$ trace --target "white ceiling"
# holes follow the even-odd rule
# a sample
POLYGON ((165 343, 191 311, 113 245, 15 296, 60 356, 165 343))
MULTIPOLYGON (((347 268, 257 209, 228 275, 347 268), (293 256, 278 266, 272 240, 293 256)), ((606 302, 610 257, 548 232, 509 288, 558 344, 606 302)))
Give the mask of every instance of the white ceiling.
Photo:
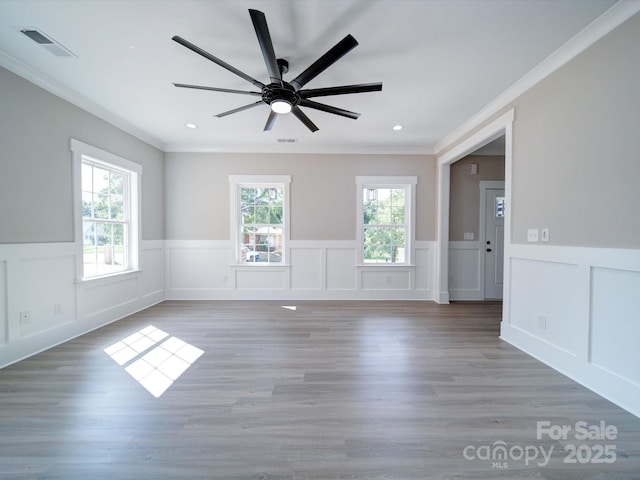
POLYGON ((246 151, 365 152, 432 153, 436 144, 562 46, 615 3, 611 0, 253 0, 192 1, 188 0, 125 0, 115 1, 79 0, 0 0, 0 64, 167 151, 246 151), (321 102, 362 113, 357 121, 314 110, 305 110, 320 130, 313 134, 292 115, 280 115, 271 133, 262 131, 270 109, 265 105, 219 119, 212 115, 255 101, 254 97, 175 88, 172 82, 254 91, 254 86, 171 40, 172 35, 181 36, 266 84, 269 79, 247 8, 264 11, 277 56, 290 60, 290 71, 284 80, 291 80, 347 34, 352 34, 360 45, 305 86, 311 88, 383 81, 383 92, 317 98, 321 102), (36 27, 76 54, 76 58, 57 58, 19 32, 23 27, 36 27), (184 128, 189 121, 198 125, 197 129, 184 128), (296 143, 280 143, 282 138, 296 139, 296 143), (399 132, 391 130, 396 123, 405 127, 399 132))

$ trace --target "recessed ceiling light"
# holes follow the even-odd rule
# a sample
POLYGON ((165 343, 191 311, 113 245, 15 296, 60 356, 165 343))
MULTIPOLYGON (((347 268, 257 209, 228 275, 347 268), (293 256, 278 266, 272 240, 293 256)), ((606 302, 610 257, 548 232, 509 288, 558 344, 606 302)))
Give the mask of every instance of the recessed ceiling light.
POLYGON ((403 128, 403 126, 401 125, 395 125, 394 127, 393 125, 393 130, 396 131, 402 130, 403 128))
POLYGON ((193 129, 197 128, 197 125, 193 123, 187 123, 184 125, 188 128, 193 129))

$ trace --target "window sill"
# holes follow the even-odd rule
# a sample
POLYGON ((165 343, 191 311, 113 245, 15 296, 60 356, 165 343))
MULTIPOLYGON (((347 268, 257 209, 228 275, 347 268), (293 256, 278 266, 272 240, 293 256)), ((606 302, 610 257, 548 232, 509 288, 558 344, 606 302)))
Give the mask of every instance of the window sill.
POLYGON ((292 266, 289 264, 262 263, 258 262, 254 263, 251 262, 249 263, 230 264, 229 267, 233 269, 248 269, 252 268, 261 269, 265 268, 270 269, 275 269, 280 268, 287 269, 292 266))
POLYGON ((136 269, 134 270, 130 270, 104 275, 84 278, 76 279, 75 282, 77 284, 88 284, 93 283, 97 284, 104 283, 102 284, 114 283, 121 280, 125 280, 131 278, 135 278, 142 273, 142 269, 136 269))
POLYGON ((414 264, 400 264, 378 263, 371 263, 369 264, 357 264, 355 268, 372 269, 376 268, 387 269, 413 269, 417 266, 414 264))

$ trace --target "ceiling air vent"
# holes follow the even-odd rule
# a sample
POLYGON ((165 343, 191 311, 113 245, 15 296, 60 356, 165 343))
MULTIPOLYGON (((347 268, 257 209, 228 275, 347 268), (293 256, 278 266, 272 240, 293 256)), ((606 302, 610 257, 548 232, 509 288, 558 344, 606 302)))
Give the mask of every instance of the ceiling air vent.
POLYGON ((73 53, 63 46, 41 31, 34 27, 25 27, 20 30, 22 33, 54 55, 60 57, 77 57, 73 53))
POLYGON ((277 142, 282 143, 296 143, 297 140, 294 138, 279 138, 278 137, 277 142))

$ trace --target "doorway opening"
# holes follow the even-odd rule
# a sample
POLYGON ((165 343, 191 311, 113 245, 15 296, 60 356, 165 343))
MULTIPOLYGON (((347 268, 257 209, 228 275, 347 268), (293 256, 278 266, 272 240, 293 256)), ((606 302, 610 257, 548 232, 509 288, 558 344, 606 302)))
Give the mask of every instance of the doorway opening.
POLYGON ((474 301, 491 300, 501 300, 503 296, 504 224, 505 206, 504 180, 505 176, 505 137, 502 135, 488 144, 451 164, 450 177, 449 222, 449 290, 450 300, 474 301))
MULTIPOLYGON (((510 212, 511 196, 512 148, 513 123, 515 116, 515 110, 511 109, 484 126, 442 154, 438 156, 438 176, 437 243, 435 288, 434 301, 444 304, 449 303, 450 297, 449 274, 450 270, 449 257, 450 189, 451 165, 473 152, 489 144, 498 138, 504 136, 504 201, 500 206, 504 209, 503 240, 504 244, 503 267, 503 322, 508 322, 510 303, 510 265, 508 261, 511 242, 511 216, 510 212)), ((446 149, 446 143, 441 149, 446 149)))

